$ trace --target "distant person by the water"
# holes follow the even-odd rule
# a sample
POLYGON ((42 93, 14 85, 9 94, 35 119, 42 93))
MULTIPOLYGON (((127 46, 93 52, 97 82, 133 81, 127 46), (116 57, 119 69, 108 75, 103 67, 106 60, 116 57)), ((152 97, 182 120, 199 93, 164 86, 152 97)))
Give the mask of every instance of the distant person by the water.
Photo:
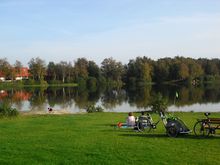
POLYGON ((54 110, 50 107, 49 106, 48 111, 49 113, 53 111, 54 110))

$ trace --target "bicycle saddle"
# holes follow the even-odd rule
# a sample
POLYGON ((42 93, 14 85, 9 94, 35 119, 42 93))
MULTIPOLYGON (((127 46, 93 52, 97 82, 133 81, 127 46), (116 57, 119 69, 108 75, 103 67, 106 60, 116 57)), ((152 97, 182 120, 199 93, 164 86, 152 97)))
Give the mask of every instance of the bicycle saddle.
POLYGON ((209 116, 210 114, 211 113, 207 112, 203 114, 206 116, 209 116))

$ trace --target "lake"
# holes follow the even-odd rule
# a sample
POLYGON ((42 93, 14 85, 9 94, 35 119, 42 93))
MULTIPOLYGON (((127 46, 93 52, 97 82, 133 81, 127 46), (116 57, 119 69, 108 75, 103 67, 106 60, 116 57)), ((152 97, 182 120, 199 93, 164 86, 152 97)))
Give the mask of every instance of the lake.
POLYGON ((51 107, 54 113, 82 113, 86 112, 86 107, 93 104, 102 106, 106 112, 133 112, 146 110, 150 110, 149 105, 157 93, 161 93, 163 97, 167 99, 169 104, 168 111, 181 111, 188 112, 192 111, 197 112, 220 112, 220 87, 217 85, 211 85, 200 87, 191 86, 189 87, 173 85, 166 86, 162 85, 158 86, 154 85, 141 88, 131 89, 115 89, 102 88, 90 90, 84 89, 79 89, 75 87, 62 87, 34 88, 10 89, 0 89, 0 102, 4 102, 9 104, 18 109, 20 112, 41 114, 48 113, 48 108, 51 107), (176 91, 178 94, 178 98, 176 98, 176 91))

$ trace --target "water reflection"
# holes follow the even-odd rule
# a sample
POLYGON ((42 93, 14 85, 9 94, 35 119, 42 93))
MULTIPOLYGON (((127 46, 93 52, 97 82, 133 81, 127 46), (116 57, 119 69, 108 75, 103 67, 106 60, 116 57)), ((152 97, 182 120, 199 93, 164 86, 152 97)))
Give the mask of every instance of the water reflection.
POLYGON ((94 90, 79 89, 71 87, 65 87, 56 88, 52 87, 46 88, 32 88, 14 89, 0 90, 0 101, 7 103, 15 107, 21 111, 32 112, 38 112, 47 113, 47 108, 50 107, 58 111, 63 112, 75 113, 80 112, 85 112, 85 107, 89 105, 96 104, 101 105, 107 111, 121 112, 138 111, 149 109, 149 105, 155 94, 160 93, 169 100, 169 111, 220 111, 220 86, 214 86, 197 87, 191 86, 192 87, 179 86, 147 86, 147 87, 135 89, 120 89, 98 88, 94 90), (179 98, 175 100, 175 93, 178 92, 179 98))

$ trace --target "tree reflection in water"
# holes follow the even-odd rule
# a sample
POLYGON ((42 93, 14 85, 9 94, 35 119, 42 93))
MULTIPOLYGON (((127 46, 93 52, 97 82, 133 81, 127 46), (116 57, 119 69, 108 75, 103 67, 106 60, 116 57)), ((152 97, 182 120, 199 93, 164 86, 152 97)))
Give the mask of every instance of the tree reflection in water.
POLYGON ((71 112, 83 111, 87 106, 92 105, 98 104, 102 106, 107 111, 116 111, 125 104, 127 105, 127 111, 136 109, 136 110, 149 108, 150 103, 153 98, 157 93, 161 93, 163 97, 168 98, 168 105, 171 106, 174 104, 175 93, 178 92, 179 96, 175 102, 175 106, 180 108, 186 105, 190 106, 199 103, 199 104, 212 103, 220 103, 220 88, 218 85, 214 86, 197 87, 193 86, 188 87, 184 86, 164 86, 162 85, 158 86, 154 85, 154 86, 149 85, 144 87, 132 89, 119 88, 98 88, 95 90, 79 89, 72 87, 61 87, 57 88, 53 87, 43 88, 33 88, 13 89, 9 89, 1 90, 0 95, 0 101, 14 106, 21 111, 38 110, 44 111, 49 107, 55 107, 58 109, 64 109, 71 110, 71 112))

